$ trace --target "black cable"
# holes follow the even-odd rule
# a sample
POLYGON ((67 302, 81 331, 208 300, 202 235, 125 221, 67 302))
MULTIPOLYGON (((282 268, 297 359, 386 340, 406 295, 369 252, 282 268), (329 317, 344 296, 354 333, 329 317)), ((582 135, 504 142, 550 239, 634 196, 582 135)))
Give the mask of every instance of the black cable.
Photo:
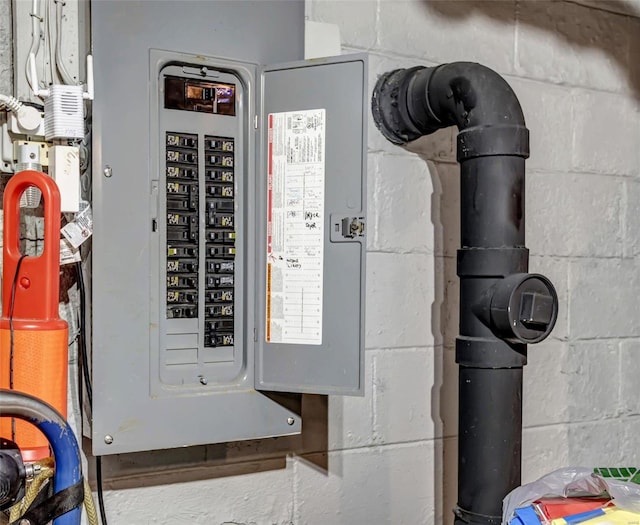
POLYGON ((44 111, 44 105, 38 103, 34 103, 29 101, 21 101, 24 107, 25 106, 30 106, 40 111, 44 111))
MULTIPOLYGON (((79 355, 82 361, 82 372, 86 392, 90 405, 92 405, 92 389, 88 357, 86 335, 86 292, 81 262, 76 262, 76 267, 80 300, 80 316, 79 355)), ((101 456, 96 456, 96 480, 99 508, 102 525, 108 525, 107 520, 104 502, 103 491, 102 468, 101 456)), ((82 406, 82 399, 80 399, 80 406, 82 406)))
POLYGON ((103 525, 107 525, 107 521, 104 502, 102 483, 102 467, 101 456, 96 456, 96 478, 98 498, 99 508, 101 520, 103 525))
MULTIPOLYGON (((9 386, 12 391, 14 388, 14 372, 13 368, 14 360, 14 337, 13 318, 15 302, 15 297, 19 272, 22 262, 27 255, 21 255, 17 263, 13 279, 11 293, 11 300, 9 308, 10 347, 9 372, 10 375, 9 380, 9 386)), ((15 420, 13 417, 11 422, 12 432, 12 441, 15 441, 15 420)))
POLYGON ((92 395, 91 374, 90 376, 86 338, 86 294, 82 266, 81 262, 76 262, 76 267, 79 291, 80 307, 80 328, 79 347, 82 364, 82 372, 86 394, 90 405, 92 405, 92 395))

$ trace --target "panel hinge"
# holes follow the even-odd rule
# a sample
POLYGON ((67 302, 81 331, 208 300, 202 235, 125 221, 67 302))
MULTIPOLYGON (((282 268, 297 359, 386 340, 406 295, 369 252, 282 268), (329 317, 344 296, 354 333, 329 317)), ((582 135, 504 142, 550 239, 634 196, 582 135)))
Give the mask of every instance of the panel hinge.
POLYGON ((345 242, 364 239, 366 227, 366 220, 364 216, 331 215, 331 235, 330 237, 332 242, 345 242))

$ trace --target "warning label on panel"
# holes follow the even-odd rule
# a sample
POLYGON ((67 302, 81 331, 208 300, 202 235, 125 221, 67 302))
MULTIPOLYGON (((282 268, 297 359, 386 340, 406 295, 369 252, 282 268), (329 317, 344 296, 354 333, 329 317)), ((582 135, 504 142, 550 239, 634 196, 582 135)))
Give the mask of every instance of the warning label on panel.
POLYGON ((323 276, 325 165, 325 109, 299 111, 269 114, 268 121, 267 261, 266 341, 273 343, 290 343, 320 345, 322 340, 323 276))

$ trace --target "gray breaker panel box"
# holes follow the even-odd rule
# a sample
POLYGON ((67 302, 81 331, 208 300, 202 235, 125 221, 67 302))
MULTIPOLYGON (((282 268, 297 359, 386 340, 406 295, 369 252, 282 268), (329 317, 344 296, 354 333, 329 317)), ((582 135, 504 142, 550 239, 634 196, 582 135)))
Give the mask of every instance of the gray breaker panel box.
MULTIPOLYGON (((105 0, 93 4, 92 22, 96 88, 93 125, 93 164, 92 373, 94 386, 91 435, 95 455, 158 449, 300 433, 302 426, 300 415, 267 391, 362 395, 364 305, 366 98, 366 56, 350 56, 296 63, 302 51, 303 11, 302 2, 120 2, 105 0), (234 317, 209 319, 209 279, 211 236, 225 231, 211 228, 209 208, 218 202, 233 209, 233 241, 224 245, 234 266, 232 298, 224 304, 234 317), (166 77, 207 81, 235 86, 235 115, 167 108, 165 88, 166 77), (233 181, 223 186, 229 200, 211 198, 207 172, 214 159, 208 146, 211 137, 221 137, 233 144, 233 181), (166 270, 177 260, 167 253, 175 223, 186 218, 193 227, 191 240, 177 245, 190 247, 195 267, 166 270), (175 188, 191 191, 192 201, 178 214, 167 169, 189 168, 193 177, 175 188), (173 300, 190 302, 188 318, 174 317, 173 300), (268 68, 262 63, 285 62, 268 68), (102 176, 107 165, 113 176, 102 176)), ((205 88, 196 98, 211 97, 205 88)))

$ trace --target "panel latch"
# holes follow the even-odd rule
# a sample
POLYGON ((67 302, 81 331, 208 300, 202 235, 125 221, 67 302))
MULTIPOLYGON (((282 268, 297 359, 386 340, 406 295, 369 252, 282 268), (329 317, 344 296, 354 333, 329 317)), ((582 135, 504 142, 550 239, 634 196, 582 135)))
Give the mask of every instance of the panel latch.
POLYGON ((354 216, 332 215, 331 242, 345 242, 359 239, 365 237, 366 224, 366 220, 364 216, 354 216))

